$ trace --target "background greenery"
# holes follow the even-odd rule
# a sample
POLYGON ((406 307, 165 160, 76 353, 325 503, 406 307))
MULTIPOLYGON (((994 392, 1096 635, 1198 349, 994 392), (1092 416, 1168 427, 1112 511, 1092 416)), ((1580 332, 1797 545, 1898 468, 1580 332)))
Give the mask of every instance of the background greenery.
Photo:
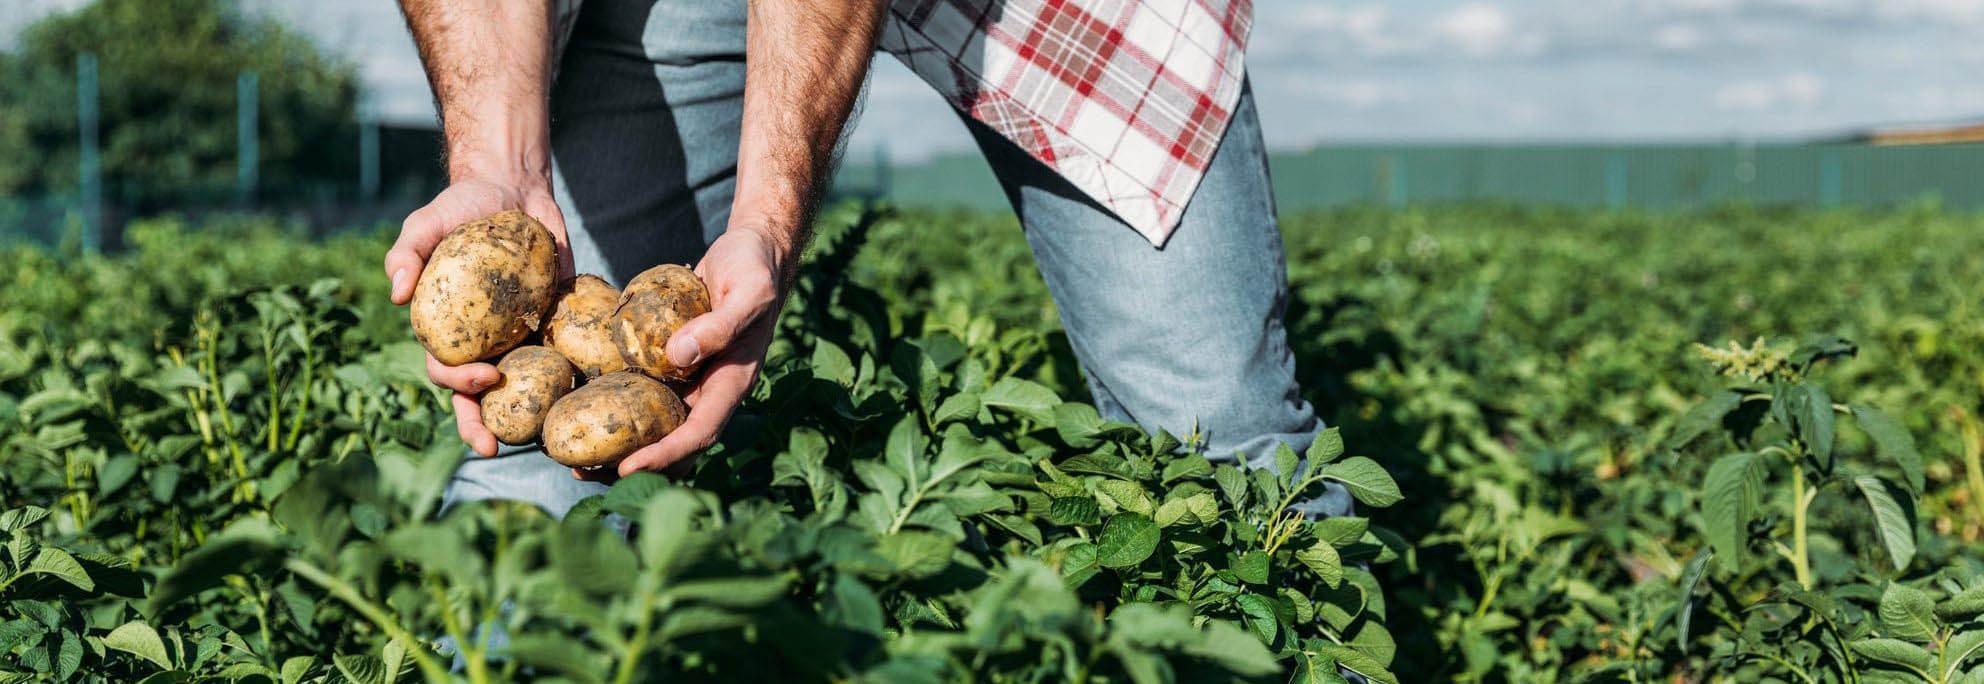
MULTIPOLYGON (((655 540, 637 532, 641 584, 541 595, 531 582, 587 587, 546 551, 618 547, 594 528, 502 507, 472 508, 430 524, 435 488, 460 449, 375 270, 385 234, 310 243, 262 220, 188 227, 167 219, 137 226, 130 254, 91 258, 20 247, 1 253, 8 305, 0 317, 0 509, 34 505, 53 512, 12 532, 23 549, 70 548, 78 571, 56 574, 14 549, 15 583, 0 594, 0 668, 39 678, 185 676, 382 680, 425 657, 429 639, 497 621, 518 630, 518 646, 471 649, 487 676, 548 671, 581 681, 634 669, 698 678, 754 673, 809 678, 1333 678, 1336 663, 1387 680, 1979 681, 1984 570, 1984 424, 1984 326, 1973 284, 1984 276, 1984 219, 1927 204, 1889 211, 1719 210, 1689 213, 1575 212, 1483 206, 1344 211, 1287 217, 1291 339, 1308 396, 1348 445, 1396 478, 1406 505, 1362 507, 1371 529, 1296 525, 1284 546, 1263 483, 1187 471, 1162 441, 1094 419, 1050 301, 1010 216, 840 208, 823 220, 823 239, 783 324, 770 372, 723 446, 682 488, 644 479, 594 508, 679 527, 708 547, 679 573, 655 540), (671 596, 686 581, 749 581, 761 599, 709 607, 708 622, 630 650, 633 635, 660 632, 624 596, 671 596), (876 463, 918 482, 914 455, 973 460, 962 479, 928 484, 947 514, 905 496, 876 463), (1812 434, 1832 402, 1796 403, 1822 386, 1839 405, 1879 408, 1912 446, 1858 418, 1825 419, 1824 459, 1812 434), (1808 578, 1772 550, 1794 542, 1793 489, 1810 483, 1808 578), (1173 507, 1154 554, 1110 535, 1116 517, 1163 519, 1173 507), (1696 404, 1745 387, 1771 409, 1704 414, 1696 404), (1743 467, 1770 442, 1804 455, 1804 471, 1743 467), (1835 342, 1803 369, 1794 339, 1813 333, 1857 342, 1857 355, 1835 342), (1886 518, 1854 481, 1883 481, 1897 504, 1886 518), (1765 344, 1713 364, 1695 347, 1765 344), (913 516, 935 537, 886 541, 913 516), (1786 369, 1749 378, 1718 374, 1735 363, 1786 369), (1236 633, 1266 649, 1233 648, 1236 633), (832 642, 817 654, 789 644, 832 642)), ((1314 452, 1341 476, 1355 459, 1314 452)))

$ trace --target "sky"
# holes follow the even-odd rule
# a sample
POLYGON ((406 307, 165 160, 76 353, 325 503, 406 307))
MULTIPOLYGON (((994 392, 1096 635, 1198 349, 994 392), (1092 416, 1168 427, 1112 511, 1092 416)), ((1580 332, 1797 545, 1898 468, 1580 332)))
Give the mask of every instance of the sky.
MULTIPOLYGON (((1256 20, 1247 58, 1268 145, 1282 150, 1351 141, 1592 141, 1775 140, 1838 136, 1874 126, 1984 120, 1984 0, 1256 0, 1256 20)), ((358 66, 385 116, 396 121, 432 121, 432 107, 414 50, 391 0, 242 0, 245 7, 279 16, 358 66)), ((971 148, 971 140, 946 104, 889 56, 876 61, 861 119, 849 139, 849 159, 865 159, 879 148, 900 161, 971 148)), ((0 8, 0 49, 10 49, 20 26, 83 0, 5 0, 0 8)))

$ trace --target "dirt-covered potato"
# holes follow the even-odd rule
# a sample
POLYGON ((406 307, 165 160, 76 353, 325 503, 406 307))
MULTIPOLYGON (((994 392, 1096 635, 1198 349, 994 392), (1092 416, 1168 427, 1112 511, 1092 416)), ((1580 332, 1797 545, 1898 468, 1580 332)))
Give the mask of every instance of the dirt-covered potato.
POLYGON ((568 359, 590 378, 625 369, 626 364, 613 340, 611 323, 622 294, 599 276, 584 273, 562 284, 543 330, 543 341, 568 359))
POLYGON ((528 444, 537 440, 547 414, 557 401, 572 391, 577 375, 574 366, 559 353, 546 347, 532 345, 519 347, 504 355, 497 366, 502 376, 495 386, 481 395, 482 418, 486 427, 503 443, 515 445, 528 444))
POLYGON ((602 375, 555 403, 544 420, 541 442, 550 457, 565 466, 587 468, 615 463, 636 450, 659 440, 681 425, 687 415, 688 408, 675 393, 661 382, 632 371, 622 371, 602 375))
POLYGON ((655 267, 640 274, 627 284, 614 315, 612 334, 616 346, 628 366, 655 378, 672 381, 685 381, 694 370, 671 363, 665 352, 665 346, 670 337, 687 321, 711 310, 709 293, 701 280, 687 267, 669 264, 655 267))
POLYGON ((409 306, 414 335, 433 356, 443 364, 458 365, 495 356, 516 346, 539 327, 551 303, 559 270, 553 234, 535 220, 520 211, 506 211, 456 226, 439 243, 420 274, 409 306))

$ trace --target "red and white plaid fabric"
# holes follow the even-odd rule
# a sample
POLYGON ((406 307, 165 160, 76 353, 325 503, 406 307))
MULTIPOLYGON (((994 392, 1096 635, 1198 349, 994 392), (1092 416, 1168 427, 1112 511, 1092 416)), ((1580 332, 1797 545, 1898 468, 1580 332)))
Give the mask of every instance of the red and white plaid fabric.
POLYGON ((941 92, 955 107, 1003 134, 1113 212, 1159 247, 1176 227, 1226 129, 1241 92, 1244 48, 1251 26, 1251 0, 893 0, 879 43, 941 92))

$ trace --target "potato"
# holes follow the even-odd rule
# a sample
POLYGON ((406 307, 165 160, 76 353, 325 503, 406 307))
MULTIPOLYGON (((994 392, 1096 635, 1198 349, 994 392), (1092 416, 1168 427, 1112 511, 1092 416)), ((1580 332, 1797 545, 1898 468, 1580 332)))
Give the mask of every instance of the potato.
POLYGON ((554 236, 534 219, 519 211, 507 211, 456 226, 438 244, 418 278, 410 305, 411 322, 416 338, 440 362, 450 366, 491 358, 516 346, 538 328, 551 304, 558 268, 554 236))
POLYGON ((614 315, 612 337, 627 366, 658 379, 678 382, 687 380, 694 369, 676 365, 667 358, 665 346, 670 337, 687 321, 711 310, 709 294, 702 281, 687 267, 669 264, 655 267, 640 274, 627 284, 614 315))
POLYGON ((588 273, 564 282, 551 306, 551 319, 544 322, 544 343, 562 354, 590 378, 627 368, 627 362, 620 358, 620 348, 613 345, 613 310, 620 306, 620 292, 598 276, 588 273))
POLYGON ((547 414, 557 401, 572 391, 577 376, 576 369, 564 356, 546 347, 531 345, 516 348, 503 356, 497 367, 502 374, 497 384, 481 395, 482 418, 486 427, 503 443, 515 445, 528 444, 537 440, 547 414))
POLYGON ((548 455, 561 464, 576 468, 591 468, 615 463, 640 448, 658 441, 681 425, 689 410, 679 397, 663 383, 633 371, 620 371, 600 376, 552 405, 543 425, 542 442, 548 455))

